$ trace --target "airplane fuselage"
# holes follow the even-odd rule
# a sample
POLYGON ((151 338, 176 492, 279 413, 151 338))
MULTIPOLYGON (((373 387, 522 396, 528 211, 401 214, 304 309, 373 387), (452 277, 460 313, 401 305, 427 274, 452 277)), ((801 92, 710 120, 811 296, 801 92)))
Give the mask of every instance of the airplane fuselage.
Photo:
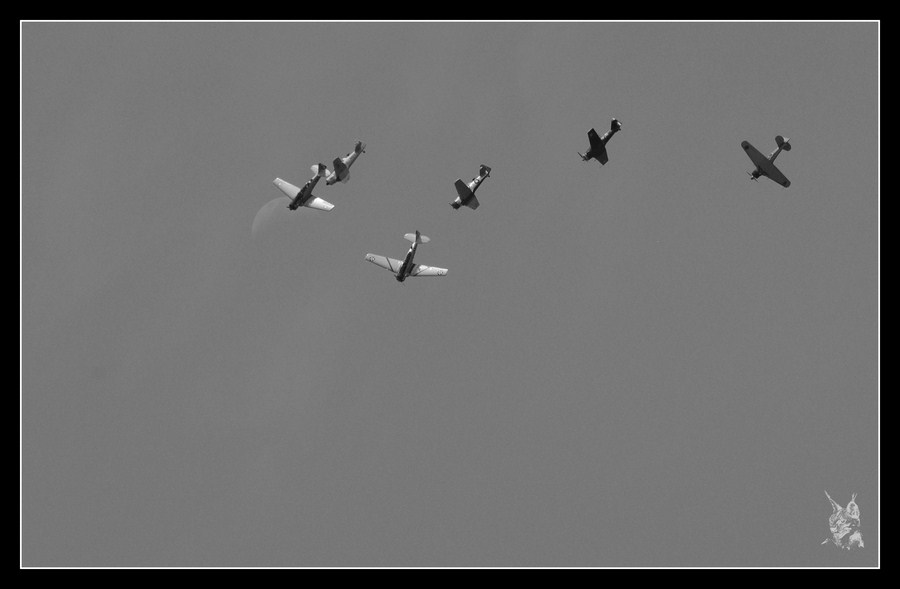
POLYGON ((774 162, 778 155, 783 151, 784 147, 785 143, 779 146, 767 157, 770 162, 774 162))
POLYGON ((617 129, 611 129, 606 132, 600 139, 604 147, 607 143, 615 133, 619 131, 618 127, 617 129))
POLYGON ((396 280, 399 282, 403 282, 410 273, 414 266, 413 261, 416 251, 418 243, 414 242, 411 246, 396 276, 396 280))
POLYGON ((469 196, 464 200, 460 199, 461 206, 467 206, 468 204, 475 195, 475 192, 477 189, 487 176, 487 175, 482 176, 480 175, 468 183, 467 186, 471 192, 469 196))
POLYGON ((312 192, 321 177, 317 175, 311 178, 304 186, 294 199, 289 203, 288 208, 291 210, 297 210, 299 207, 304 205, 312 196, 312 192))

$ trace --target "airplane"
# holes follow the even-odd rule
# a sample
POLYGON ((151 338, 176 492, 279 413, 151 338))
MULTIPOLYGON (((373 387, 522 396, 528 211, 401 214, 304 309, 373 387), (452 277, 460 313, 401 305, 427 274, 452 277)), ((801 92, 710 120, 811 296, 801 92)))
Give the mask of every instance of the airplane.
MULTIPOLYGON (((349 181, 349 169, 361 153, 365 153, 366 144, 357 140, 353 151, 343 157, 335 158, 333 162, 333 171, 326 170, 326 185, 330 186, 335 184, 339 181, 345 183, 349 181)), ((312 170, 316 172, 314 165, 312 170)))
POLYGON ((602 166, 608 162, 608 158, 605 146, 612 136, 622 128, 621 124, 617 119, 613 118, 610 125, 610 130, 605 133, 602 137, 599 137, 594 127, 588 133, 590 148, 586 154, 578 153, 581 157, 583 161, 588 161, 593 158, 598 160, 602 166))
POLYGON ((467 206, 473 210, 477 209, 480 203, 476 198, 474 194, 476 190, 485 179, 490 176, 491 168, 481 163, 480 168, 479 175, 467 184, 460 179, 455 182, 455 186, 459 196, 450 204, 453 208, 458 210, 461 206, 467 206))
POLYGON ((752 172, 747 172, 751 179, 758 182, 759 176, 766 176, 786 188, 792 184, 773 163, 782 150, 791 151, 791 145, 788 139, 784 139, 781 135, 777 135, 775 139, 777 147, 767 158, 761 153, 746 140, 742 141, 741 146, 757 168, 752 172))
POLYGON ((333 209, 334 205, 320 198, 313 196, 312 191, 320 179, 326 175, 328 169, 322 164, 317 164, 311 168, 317 173, 306 183, 302 189, 295 186, 277 177, 273 182, 290 200, 287 207, 291 210, 297 210, 300 206, 304 206, 315 209, 329 211, 333 209))
POLYGON ((381 267, 389 270, 394 273, 397 281, 402 283, 408 276, 443 276, 447 274, 448 269, 427 266, 416 264, 413 261, 418 245, 422 243, 428 243, 431 239, 417 231, 414 233, 408 233, 403 236, 412 243, 404 261, 368 253, 365 259, 381 267))

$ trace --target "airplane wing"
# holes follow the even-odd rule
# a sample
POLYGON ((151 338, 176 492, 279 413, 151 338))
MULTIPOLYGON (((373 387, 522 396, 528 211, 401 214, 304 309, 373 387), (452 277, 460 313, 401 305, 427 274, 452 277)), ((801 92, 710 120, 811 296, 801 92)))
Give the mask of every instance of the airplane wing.
POLYGON ((597 149, 602 147, 602 144, 600 138, 595 129, 592 128, 588 133, 589 142, 590 142, 591 149, 597 149))
POLYGON ((300 188, 277 177, 273 182, 284 194, 293 199, 300 193, 300 188))
POLYGON ((472 193, 468 186, 462 179, 458 179, 455 184, 456 190, 460 198, 464 201, 472 195, 472 193))
POLYGON ((395 274, 398 273, 402 265, 402 261, 369 253, 366 256, 366 260, 371 262, 378 266, 389 270, 395 274))
POLYGON ((410 276, 443 276, 447 274, 448 270, 443 268, 432 267, 423 265, 415 265, 415 266, 410 273, 410 276))
POLYGON ((767 162, 767 165, 763 169, 766 175, 772 180, 786 188, 790 186, 790 182, 776 166, 770 162, 767 162))
POLYGON ((769 163, 769 160, 747 141, 742 141, 741 146, 754 164, 758 167, 764 168, 765 165, 769 163))
POLYGON ((601 165, 605 165, 608 161, 608 156, 605 147, 601 146, 599 148, 594 150, 594 157, 599 161, 601 165))
POLYGON ((304 206, 311 208, 325 211, 329 211, 333 209, 334 205, 318 197, 314 197, 314 198, 306 202, 304 206))
POLYGON ((476 197, 473 195, 465 205, 474 210, 478 208, 480 204, 476 197))

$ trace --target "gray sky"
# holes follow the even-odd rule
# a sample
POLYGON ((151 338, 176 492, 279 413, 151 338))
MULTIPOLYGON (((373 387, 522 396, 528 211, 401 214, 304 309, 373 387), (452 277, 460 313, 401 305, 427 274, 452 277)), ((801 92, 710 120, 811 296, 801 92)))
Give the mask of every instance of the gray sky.
POLYGON ((878 26, 873 23, 696 24, 342 23, 26 23, 22 24, 22 562, 26 566, 865 566, 877 565, 878 26), (332 212, 280 210, 255 237, 249 230, 258 209, 279 195, 273 177, 303 185, 312 164, 348 153, 357 137, 368 144, 345 185, 318 186, 315 193, 336 205, 332 212), (368 251, 401 259, 408 246, 402 234, 418 230, 431 237, 416 261, 451 269, 447 277, 397 281, 363 258, 368 251), (856 491, 866 548, 853 554, 820 543, 828 534, 826 489, 842 506, 856 491), (768 154, 778 133, 790 138, 794 149, 776 161, 793 185, 749 181, 743 138, 768 154), (455 179, 471 180, 481 162, 493 167, 476 211, 450 209, 455 179), (612 116, 622 121, 605 166, 579 161, 591 126, 604 133, 612 116))

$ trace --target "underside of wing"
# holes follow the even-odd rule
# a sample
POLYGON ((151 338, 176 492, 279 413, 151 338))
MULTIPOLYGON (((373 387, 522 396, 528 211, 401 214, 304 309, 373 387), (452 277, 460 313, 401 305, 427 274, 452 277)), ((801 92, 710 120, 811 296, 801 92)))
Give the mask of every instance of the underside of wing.
POLYGON ((790 186, 790 182, 784 175, 775 165, 770 162, 767 162, 767 165, 763 167, 763 170, 768 177, 785 188, 790 186))
POLYGON ((334 205, 318 197, 314 197, 305 203, 305 206, 318 210, 329 211, 333 209, 334 205))
POLYGON ((443 276, 447 274, 448 270, 443 268, 432 267, 423 265, 416 265, 410 273, 410 276, 443 276))
POLYGON ((597 149, 595 149, 593 154, 595 158, 599 161, 601 165, 605 165, 608 161, 608 156, 605 147, 602 146, 597 149))
POLYGON ((466 202, 466 206, 467 206, 473 210, 474 210, 478 208, 480 204, 476 197, 474 195, 466 202))
POLYGON ((763 167, 768 163, 768 159, 747 141, 742 141, 741 146, 754 164, 758 167, 763 167))
POLYGON ((383 256, 368 253, 366 256, 366 260, 371 262, 376 265, 389 270, 395 274, 398 273, 402 265, 401 261, 383 256))
POLYGON ((588 133, 589 142, 590 142, 591 149, 597 149, 603 146, 599 136, 596 131, 593 127, 588 133))
POLYGON ((465 182, 461 179, 458 179, 455 183, 455 187, 458 194, 460 198, 464 201, 472 195, 472 193, 465 182))
POLYGON ((300 188, 279 178, 276 178, 273 182, 284 194, 293 199, 300 193, 300 188))

